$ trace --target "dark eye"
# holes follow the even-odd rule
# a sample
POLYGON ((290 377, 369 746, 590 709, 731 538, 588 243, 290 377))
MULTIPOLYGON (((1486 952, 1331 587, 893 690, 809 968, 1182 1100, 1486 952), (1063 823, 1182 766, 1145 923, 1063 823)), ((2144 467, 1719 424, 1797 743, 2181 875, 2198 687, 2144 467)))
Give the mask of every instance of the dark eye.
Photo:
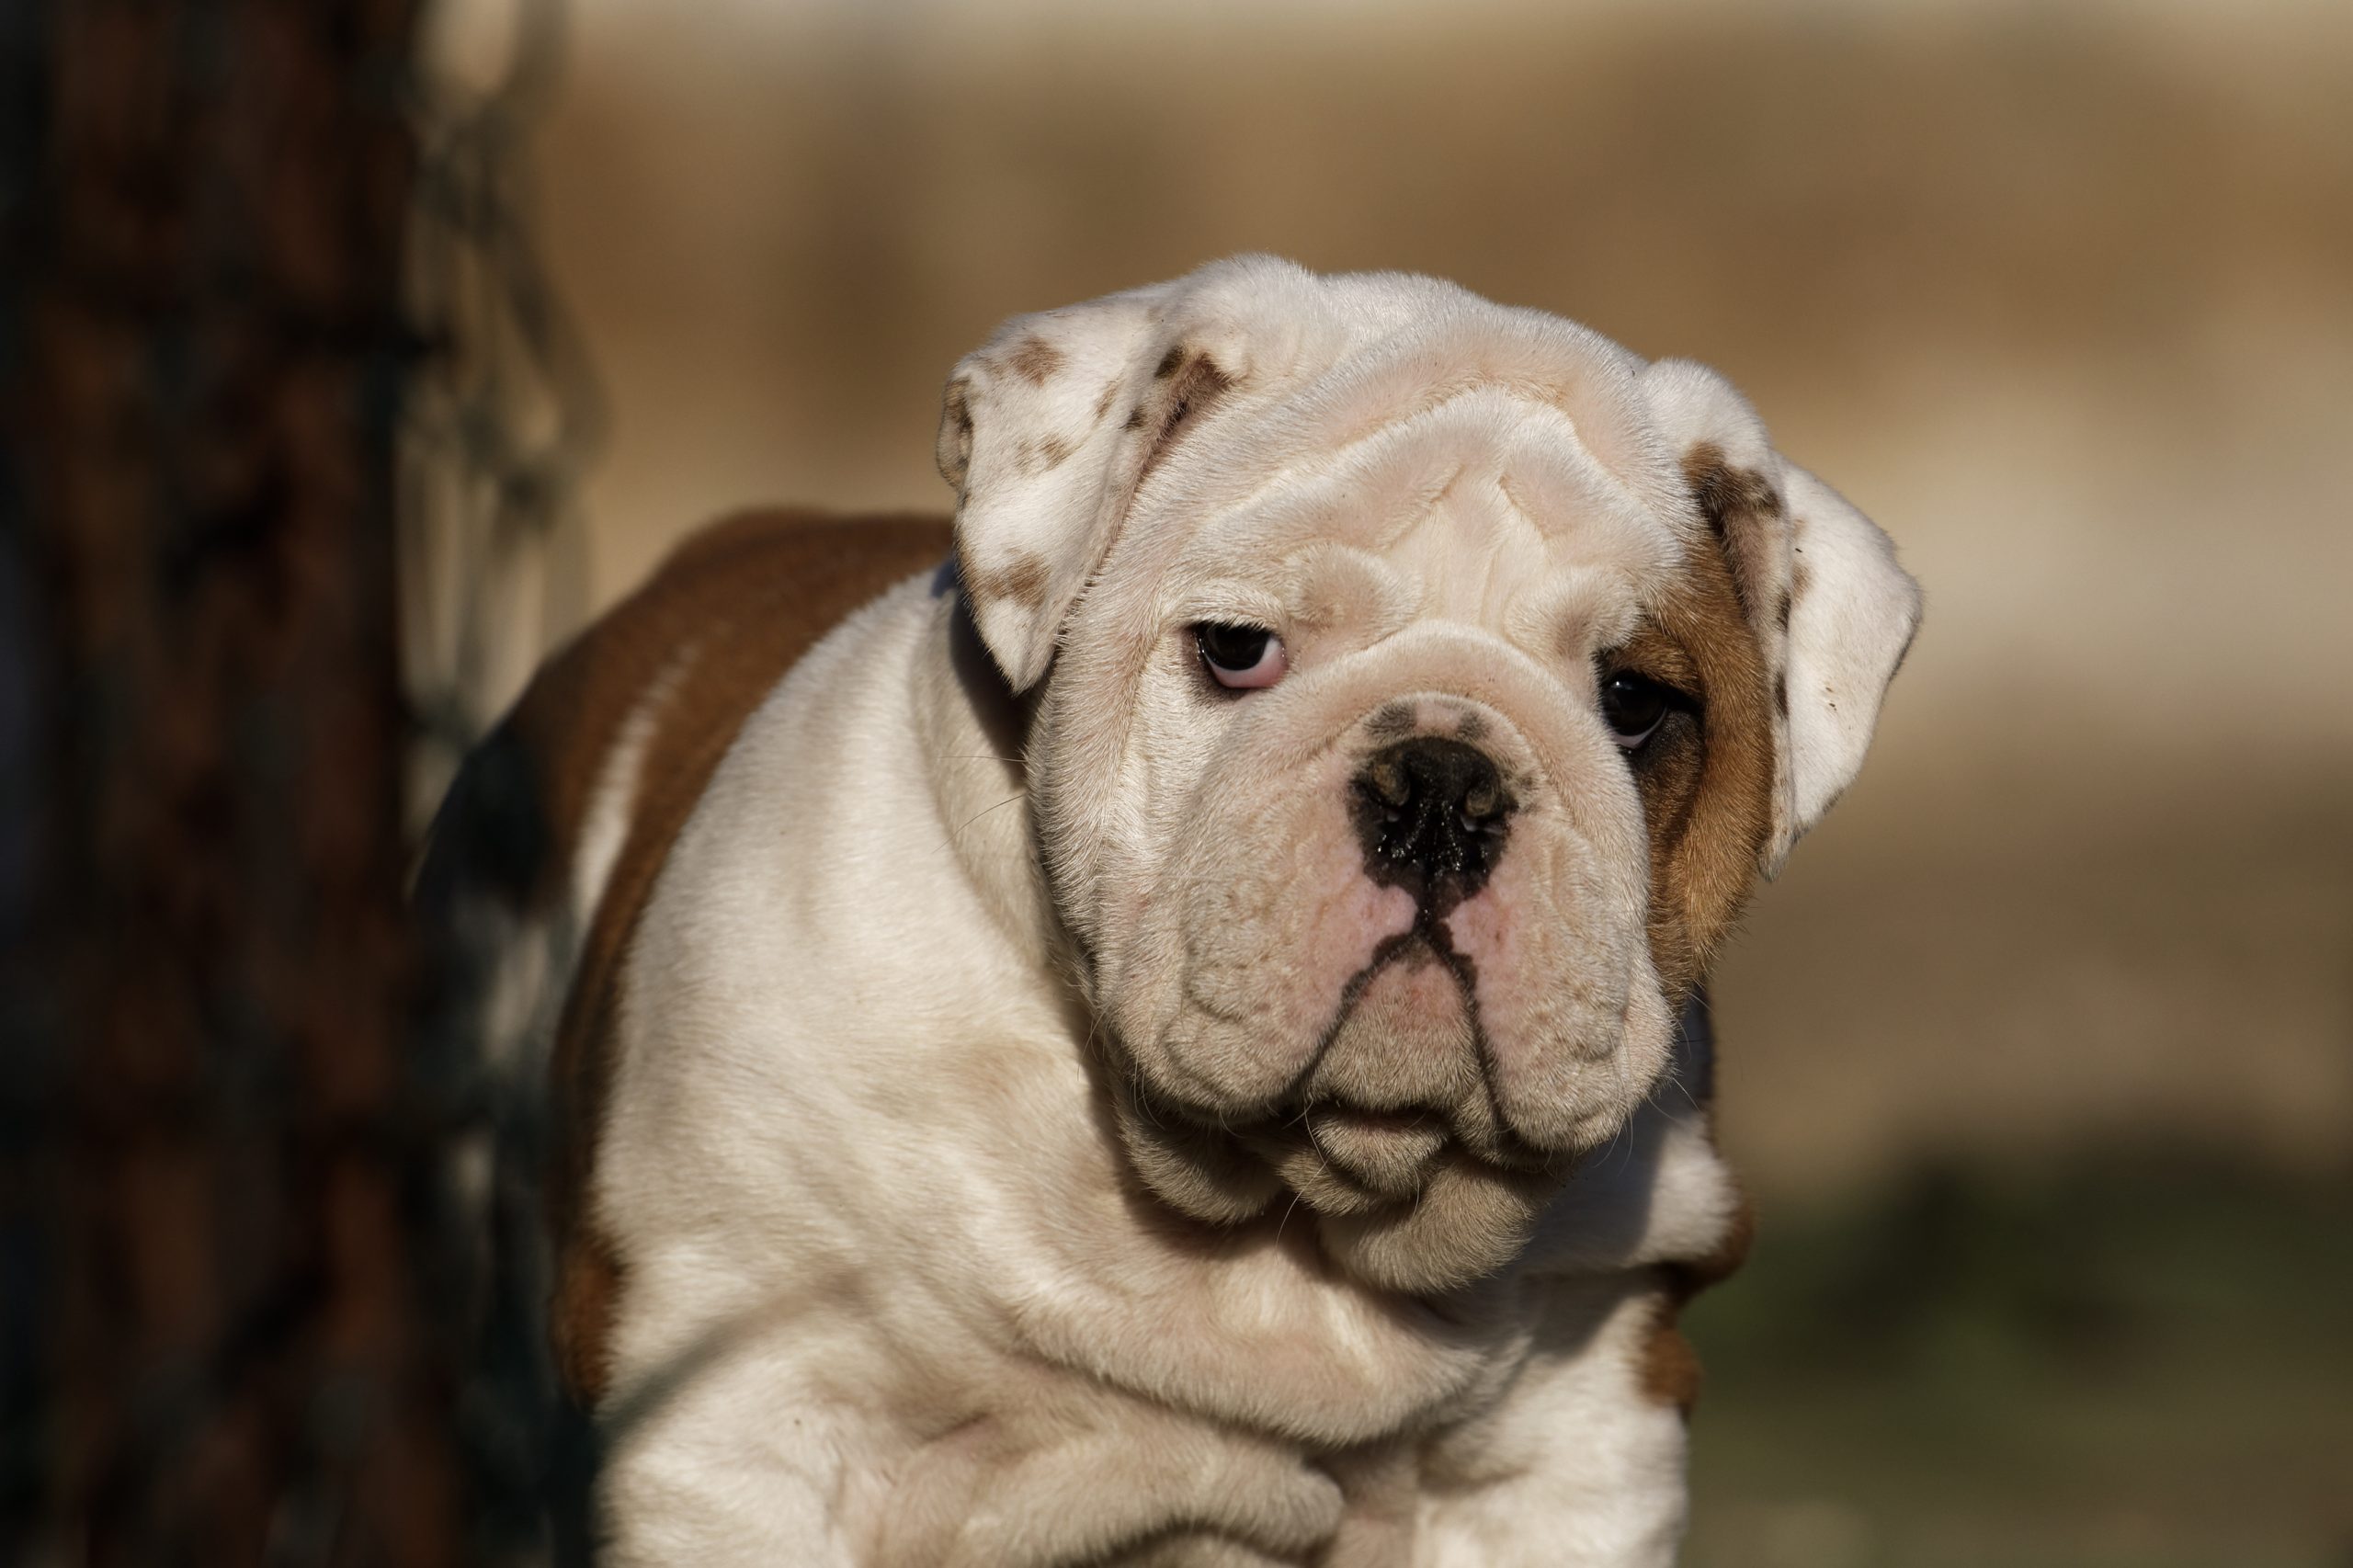
POLYGON ((1600 700, 1602 713, 1619 746, 1631 751, 1640 746, 1659 726, 1675 702, 1674 689, 1633 672, 1623 670, 1609 675, 1601 683, 1600 700))
POLYGON ((1221 686, 1235 689, 1261 688, 1275 684, 1287 671, 1287 659, 1281 640, 1266 628, 1233 623, 1202 622, 1193 628, 1202 663, 1221 686))

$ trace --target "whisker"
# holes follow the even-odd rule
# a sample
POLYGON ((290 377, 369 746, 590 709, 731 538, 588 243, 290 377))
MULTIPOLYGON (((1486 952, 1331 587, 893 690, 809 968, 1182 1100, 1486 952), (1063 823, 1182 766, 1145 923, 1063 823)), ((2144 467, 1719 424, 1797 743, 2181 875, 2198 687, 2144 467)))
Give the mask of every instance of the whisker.
POLYGON ((1704 1112, 1705 1108, 1688 1085, 1678 1074, 1669 1074, 1659 1082, 1644 1097, 1643 1103, 1668 1114, 1676 1114, 1658 1098, 1662 1092, 1670 1088, 1680 1093, 1692 1111, 1704 1112))
POLYGON ((1278 1226, 1274 1240, 1279 1244, 1290 1213, 1296 1209, 1300 1201, 1300 1196, 1295 1192, 1290 1202, 1286 1208, 1282 1215, 1279 1220, 1278 1226))
POLYGON ((1026 798, 1026 790, 1008 797, 975 813, 958 827, 951 836, 959 836, 981 818, 1006 805, 1014 803, 1026 798))

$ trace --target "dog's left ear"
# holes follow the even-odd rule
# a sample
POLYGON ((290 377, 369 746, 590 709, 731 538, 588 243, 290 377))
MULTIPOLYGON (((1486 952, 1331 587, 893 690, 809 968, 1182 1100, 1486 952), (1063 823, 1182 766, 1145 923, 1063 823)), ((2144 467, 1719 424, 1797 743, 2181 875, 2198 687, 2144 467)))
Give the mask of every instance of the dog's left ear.
POLYGON ((1062 625, 1108 549, 1134 494, 1158 456, 1233 383, 1215 358, 1175 341, 1164 316, 1170 287, 1163 285, 1107 297, 1083 305, 1016 318, 956 367, 946 390, 936 453, 941 473, 959 493, 955 533, 961 584, 984 645, 1017 692, 1036 684, 1050 666, 1062 625))
POLYGON ((1647 368, 1644 389, 1681 468, 1692 503, 1726 558, 1775 688, 1775 803, 1770 834, 1759 856, 1766 875, 1776 874, 1797 839, 1816 824, 1859 771, 1886 689, 1915 634, 1923 606, 1918 584, 1900 566, 1888 536, 1824 483, 1774 450, 1756 413, 1723 379, 1699 365, 1668 359, 1647 368))

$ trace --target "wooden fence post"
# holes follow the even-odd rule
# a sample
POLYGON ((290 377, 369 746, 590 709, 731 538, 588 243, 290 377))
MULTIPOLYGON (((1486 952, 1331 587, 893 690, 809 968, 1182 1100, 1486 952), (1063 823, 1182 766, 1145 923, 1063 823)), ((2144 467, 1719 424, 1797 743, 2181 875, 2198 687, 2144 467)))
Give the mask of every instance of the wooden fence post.
POLYGON ((0 1446, 0 1558, 78 1564, 441 1563, 462 1557, 457 1303, 435 1301, 434 1171, 452 1110, 411 1049, 414 971, 404 923, 400 784, 406 724, 396 673, 393 449, 404 378, 416 350, 402 311, 403 243, 415 157, 405 114, 415 0, 28 0, 0 23, 5 316, 0 316, 0 812, 11 789, 30 797, 0 850, 0 1376, 25 1386, 0 1446))

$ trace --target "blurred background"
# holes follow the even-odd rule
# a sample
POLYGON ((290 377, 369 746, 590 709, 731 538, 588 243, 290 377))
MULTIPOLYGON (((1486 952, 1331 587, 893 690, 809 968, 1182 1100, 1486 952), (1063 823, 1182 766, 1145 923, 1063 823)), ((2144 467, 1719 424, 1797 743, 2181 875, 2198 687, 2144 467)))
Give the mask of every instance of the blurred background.
POLYGON ((1784 445, 1891 529, 1930 603, 1863 779, 1761 898, 1720 978, 1722 1132, 1763 1210, 1754 1267, 1692 1314, 1714 1378, 1699 1416, 1695 1564, 2346 1563, 2353 1561, 2353 10, 2330 5, 1595 4, 800 5, 574 0, 565 74, 534 142, 542 251, 603 389, 604 442, 582 476, 583 612, 628 589, 683 530, 731 506, 785 497, 858 507, 943 506, 929 447, 944 371, 1003 317, 1170 276, 1233 251, 1271 250, 1321 269, 1414 268, 1588 323, 1646 355, 1700 358, 1745 388, 1784 445))
POLYGON ((1930 607, 1861 781, 1763 894, 1718 978, 1722 1136, 1758 1197, 1761 1235, 1749 1268, 1690 1313, 1711 1379, 1696 1419, 1692 1563, 1701 1568, 2345 1568, 2353 1556, 2353 8, 2317 0, 2094 0, 2066 6, 1944 0, 1087 4, 1084 0, 463 0, 415 16, 418 178, 401 287, 428 346, 397 425, 402 660, 417 746, 403 810, 413 832, 463 740, 511 699, 543 649, 631 587, 688 529, 741 504, 944 507, 930 453, 941 380, 1001 320, 1264 249, 1322 269, 1418 269, 1590 324, 1643 355, 1702 358, 1745 389, 1788 452, 1837 485, 1893 534, 1930 607))

